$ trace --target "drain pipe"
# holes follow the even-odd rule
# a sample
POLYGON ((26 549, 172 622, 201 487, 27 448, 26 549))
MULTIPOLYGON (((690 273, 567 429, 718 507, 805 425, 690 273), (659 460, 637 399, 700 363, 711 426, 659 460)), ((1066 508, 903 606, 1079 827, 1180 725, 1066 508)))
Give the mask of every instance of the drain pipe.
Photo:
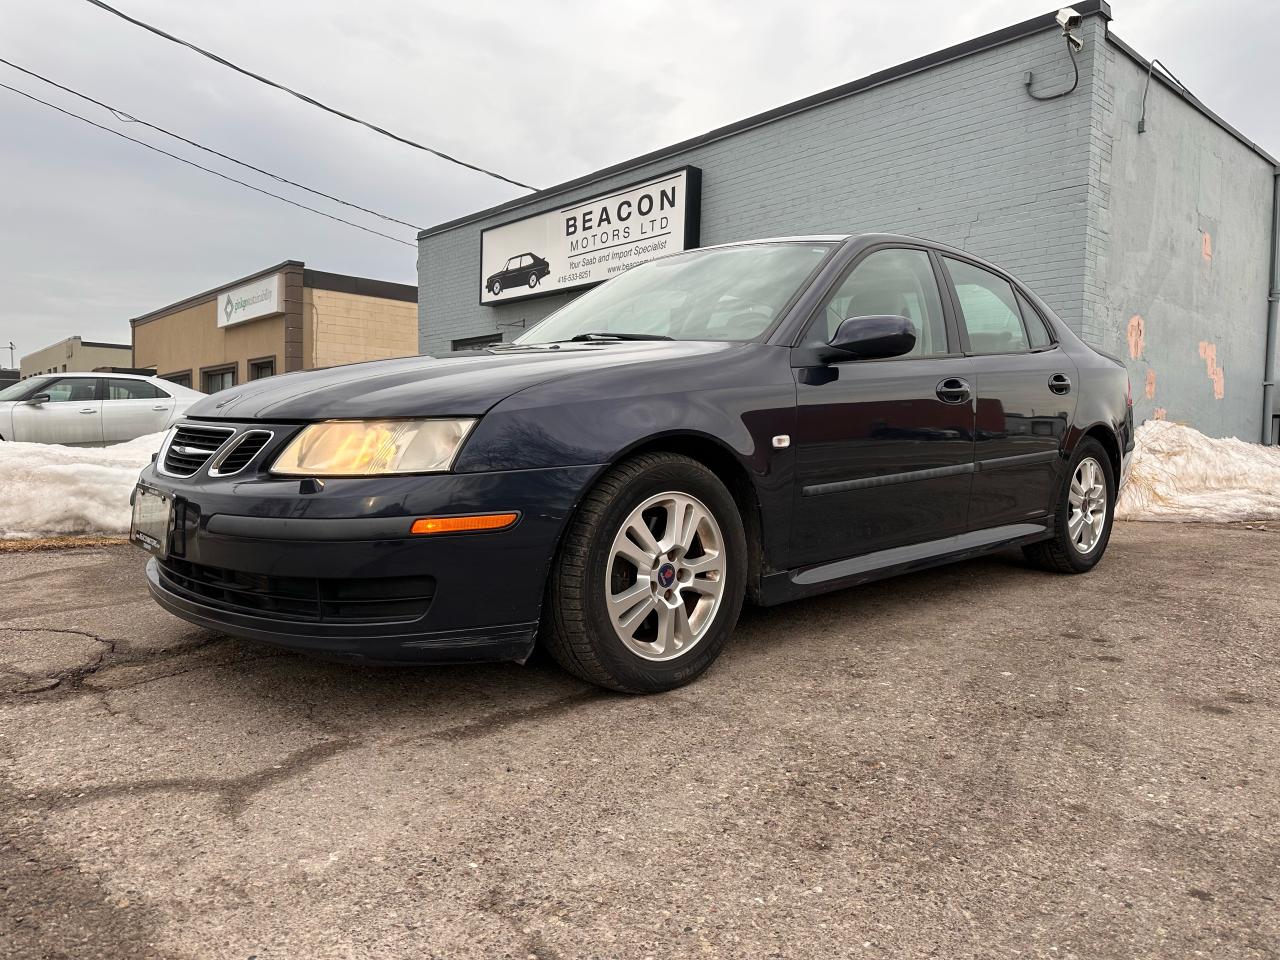
POLYGON ((1266 348, 1263 384, 1263 419, 1262 442, 1266 445, 1273 445, 1280 441, 1274 428, 1275 414, 1276 360, 1280 303, 1280 167, 1274 171, 1273 188, 1273 215, 1271 237, 1271 252, 1270 285, 1268 301, 1266 348))

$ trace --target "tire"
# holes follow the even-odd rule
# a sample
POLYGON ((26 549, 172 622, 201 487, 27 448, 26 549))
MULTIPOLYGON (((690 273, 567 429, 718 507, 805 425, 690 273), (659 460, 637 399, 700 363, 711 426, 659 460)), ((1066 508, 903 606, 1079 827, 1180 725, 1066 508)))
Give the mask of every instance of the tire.
POLYGON ((528 280, 528 287, 531 289, 535 288, 538 285, 539 279, 538 275, 535 273, 530 273, 528 280))
POLYGON ((630 693, 657 693, 687 684, 706 670, 727 644, 743 605, 747 571, 747 547, 743 523, 731 493, 709 469, 688 457, 668 453, 642 454, 611 469, 585 497, 569 526, 549 576, 542 641, 559 664, 575 676, 611 690, 630 693), (651 546, 641 547, 647 529, 651 546))
POLYGON ((491 283, 491 291, 493 296, 499 296, 502 292, 502 285, 500 281, 495 278, 491 283))
POLYGON ((1085 438, 1074 451, 1060 486, 1055 507, 1055 529, 1053 538, 1023 547, 1024 556, 1033 565, 1056 573, 1075 574, 1088 572, 1100 561, 1107 547, 1113 523, 1116 494, 1116 479, 1111 461, 1101 444, 1096 440, 1085 438), (1079 489, 1082 472, 1087 477, 1091 468, 1096 481, 1082 498, 1079 489), (1100 512, 1097 505, 1098 490, 1106 499, 1100 512), (1089 522, 1089 517, 1097 517, 1100 521, 1095 532, 1089 533, 1095 526, 1089 522), (1086 509, 1082 510, 1072 500, 1083 501, 1086 509))

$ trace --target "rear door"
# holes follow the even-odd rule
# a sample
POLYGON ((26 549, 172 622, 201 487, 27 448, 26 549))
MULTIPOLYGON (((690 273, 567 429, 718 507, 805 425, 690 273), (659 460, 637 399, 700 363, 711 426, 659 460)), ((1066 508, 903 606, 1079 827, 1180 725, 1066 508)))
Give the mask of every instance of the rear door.
POLYGON ((1061 467, 1060 450, 1076 404, 1076 368, 1068 356, 1055 343, 1043 319, 1008 280, 966 260, 942 256, 965 348, 971 359, 977 398, 975 442, 976 465, 968 528, 975 530, 1015 523, 1045 515, 1051 508, 1061 467))
POLYGON ((99 379, 95 377, 63 377, 46 385, 38 392, 49 395, 48 401, 38 405, 27 403, 18 404, 13 408, 14 439, 18 441, 79 445, 102 444, 102 432, 101 403, 98 390, 99 379))
POLYGON ((925 248, 878 247, 856 260, 819 309, 794 354, 797 375, 796 506, 791 566, 803 566, 956 535, 965 531, 973 461, 974 410, 970 393, 971 361, 961 353, 956 333, 945 313, 937 276, 938 264, 925 248), (916 347, 905 357, 880 360, 852 360, 805 367, 811 348, 829 341, 839 324, 848 317, 885 314, 908 317, 917 329, 916 347))
POLYGON ((165 430, 172 417, 175 399, 150 381, 108 377, 105 397, 102 402, 103 435, 105 443, 118 443, 165 430))

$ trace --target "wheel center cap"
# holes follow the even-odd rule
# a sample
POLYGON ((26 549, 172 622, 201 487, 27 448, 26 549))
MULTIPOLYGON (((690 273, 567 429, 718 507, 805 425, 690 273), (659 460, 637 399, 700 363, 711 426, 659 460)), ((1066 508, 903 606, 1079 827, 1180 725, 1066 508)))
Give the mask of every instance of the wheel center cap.
POLYGON ((665 589, 671 587, 674 583, 676 579, 676 568, 670 563, 665 563, 659 567, 657 574, 657 579, 660 586, 665 589))

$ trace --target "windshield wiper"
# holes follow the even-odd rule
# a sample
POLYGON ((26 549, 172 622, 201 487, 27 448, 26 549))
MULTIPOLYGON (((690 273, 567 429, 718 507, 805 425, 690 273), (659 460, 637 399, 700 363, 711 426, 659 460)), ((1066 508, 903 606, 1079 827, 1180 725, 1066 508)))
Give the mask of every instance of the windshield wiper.
POLYGON ((586 332, 571 337, 568 342, 584 342, 604 340, 639 341, 670 341, 674 339, 670 336, 654 334, 611 332, 586 332))

